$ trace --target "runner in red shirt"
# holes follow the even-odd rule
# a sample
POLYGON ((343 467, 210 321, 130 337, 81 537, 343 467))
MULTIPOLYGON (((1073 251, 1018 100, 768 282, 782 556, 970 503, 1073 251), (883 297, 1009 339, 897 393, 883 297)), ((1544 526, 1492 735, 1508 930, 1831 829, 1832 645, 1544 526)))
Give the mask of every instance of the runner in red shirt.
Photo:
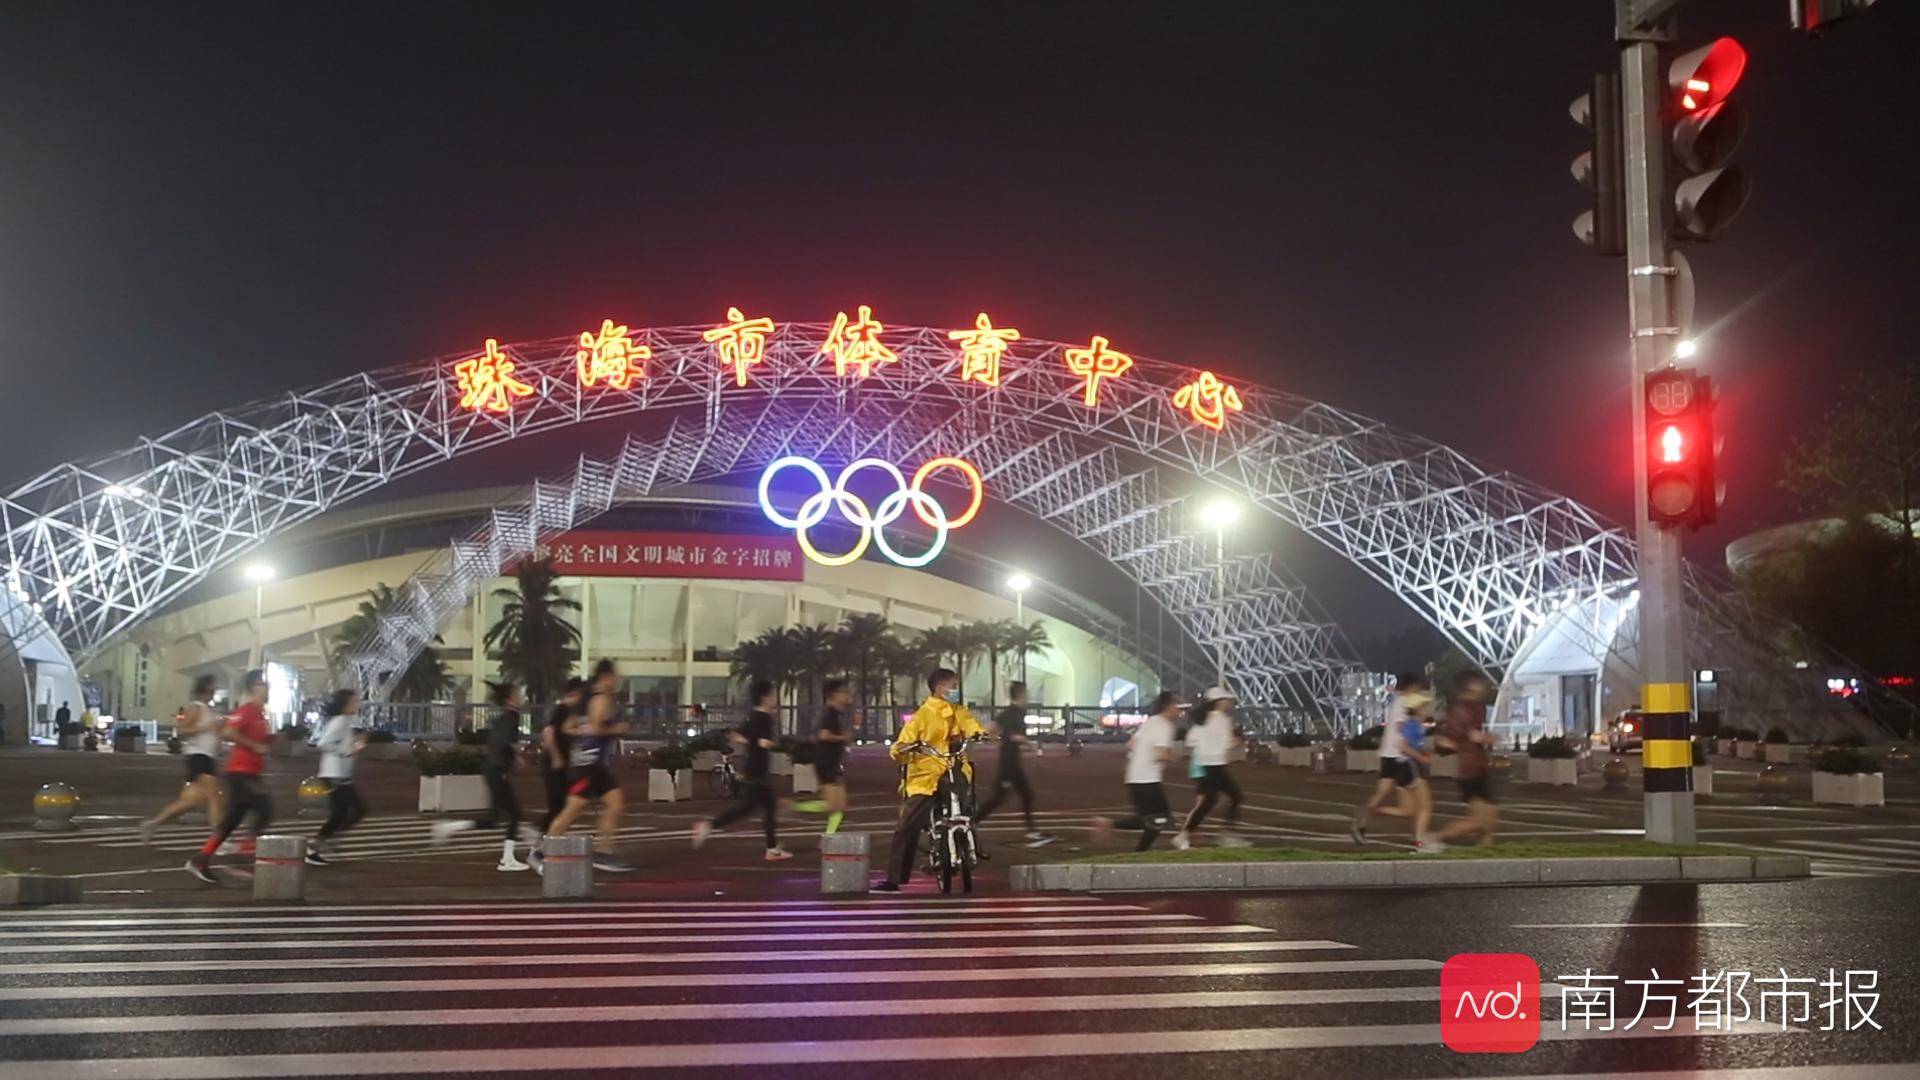
POLYGON ((227 762, 226 779, 228 794, 227 813, 200 851, 189 860, 184 869, 203 882, 218 883, 210 867, 210 859, 250 812, 254 818, 254 836, 263 835, 271 818, 272 806, 261 777, 272 734, 263 711, 269 692, 264 673, 256 668, 245 675, 245 700, 227 719, 222 738, 234 745, 227 762))

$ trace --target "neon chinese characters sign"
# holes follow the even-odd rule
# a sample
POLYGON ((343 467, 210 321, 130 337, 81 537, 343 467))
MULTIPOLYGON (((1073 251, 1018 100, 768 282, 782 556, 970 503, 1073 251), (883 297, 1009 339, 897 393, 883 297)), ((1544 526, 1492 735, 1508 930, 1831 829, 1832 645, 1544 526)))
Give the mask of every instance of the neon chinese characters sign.
POLYGON ((860 558, 871 544, 891 562, 904 567, 924 567, 942 552, 950 531, 967 525, 979 514, 984 498, 984 484, 978 469, 965 459, 947 456, 933 458, 920 465, 910 482, 896 465, 881 458, 861 458, 845 466, 831 480, 824 468, 810 457, 790 456, 772 461, 761 474, 758 489, 759 504, 766 518, 784 528, 792 529, 801 550, 810 560, 825 566, 847 566, 860 558), (789 516, 774 505, 771 496, 771 483, 780 472, 794 467, 811 476, 817 488, 804 499, 795 514, 789 516), (904 555, 889 542, 885 529, 903 517, 908 508, 935 532, 931 545, 919 555, 904 555), (820 552, 808 534, 835 510, 860 533, 854 547, 835 556, 820 552), (971 492, 965 509, 955 516, 923 488, 926 480, 941 468, 957 471, 971 492), (895 487, 874 506, 848 488, 849 480, 867 470, 877 470, 891 479, 895 487))
POLYGON ((504 413, 510 411, 512 398, 533 395, 534 387, 512 378, 515 362, 500 350, 497 339, 487 338, 483 354, 460 361, 454 367, 457 387, 460 392, 459 408, 504 413))
POLYGON ((1088 347, 1066 349, 1064 355, 1064 361, 1069 371, 1084 378, 1083 397, 1086 407, 1097 407, 1101 380, 1120 377, 1133 366, 1133 359, 1128 355, 1108 348, 1108 338, 1094 334, 1088 347))
POLYGON ((1201 371, 1193 382, 1183 385, 1175 391, 1172 400, 1175 407, 1186 410, 1195 422, 1216 431, 1223 430, 1227 413, 1241 411, 1243 407, 1241 397, 1233 386, 1223 383, 1212 371, 1201 371))
POLYGON ((1000 381, 1000 362, 1010 342, 1019 339, 1019 330, 1012 328, 994 328, 987 313, 982 312, 976 317, 974 329, 950 331, 947 338, 958 343, 962 353, 961 381, 977 381, 989 387, 998 386, 1000 381))
POLYGON ((580 385, 591 388, 604 379, 608 387, 617 390, 630 390, 634 380, 646 378, 644 362, 651 357, 651 348, 632 342, 626 325, 616 325, 607 319, 598 333, 581 332, 576 353, 576 366, 580 385))
POLYGON ((736 386, 744 387, 748 384, 749 369, 762 363, 765 358, 767 337, 773 333, 775 325, 768 316, 747 320, 739 307, 729 307, 727 314, 728 324, 703 332, 703 340, 714 344, 721 364, 733 372, 736 386))
POLYGON ((885 326, 873 319, 870 305, 858 305, 858 319, 850 320, 844 311, 839 312, 820 353, 833 357, 836 377, 845 377, 850 369, 856 369, 858 377, 864 379, 870 375, 874 367, 897 362, 898 356, 879 340, 885 326))

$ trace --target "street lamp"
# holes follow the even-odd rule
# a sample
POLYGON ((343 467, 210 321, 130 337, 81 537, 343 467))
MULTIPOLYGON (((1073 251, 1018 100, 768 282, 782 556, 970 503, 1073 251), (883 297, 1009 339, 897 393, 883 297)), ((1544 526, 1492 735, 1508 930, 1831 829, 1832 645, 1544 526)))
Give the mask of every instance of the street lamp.
MULTIPOLYGON (((1024 592, 1034 584, 1033 579, 1024 572, 1016 572, 1007 579, 1006 585, 1016 594, 1016 624, 1025 630, 1024 611, 1024 592)), ((1021 654, 1021 675, 1023 683, 1027 677, 1027 658, 1024 649, 1021 654)))
POLYGON ((242 572, 245 579, 255 585, 255 613, 253 623, 253 629, 255 637, 253 662, 250 666, 257 667, 264 659, 264 632, 261 624, 263 616, 263 593, 264 585, 276 578, 276 569, 270 564, 255 561, 243 567, 242 572))
MULTIPOLYGON (((1227 499, 1217 499, 1203 506, 1201 513, 1202 520, 1214 528, 1216 539, 1216 604, 1224 611, 1226 586, 1224 541, 1226 530, 1239 518, 1241 511, 1240 503, 1227 499)), ((1217 685, 1225 687, 1224 637, 1216 646, 1217 674, 1217 685)))
POLYGON ((1675 346, 1674 355, 1676 359, 1684 360, 1693 358, 1698 352, 1698 343, 1692 339, 1681 339, 1675 346))

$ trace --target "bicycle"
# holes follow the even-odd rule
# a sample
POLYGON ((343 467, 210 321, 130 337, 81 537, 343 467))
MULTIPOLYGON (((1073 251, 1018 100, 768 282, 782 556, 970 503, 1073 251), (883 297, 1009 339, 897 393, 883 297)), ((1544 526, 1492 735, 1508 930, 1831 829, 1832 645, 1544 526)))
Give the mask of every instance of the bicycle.
POLYGON ((738 790, 739 782, 734 763, 734 754, 729 750, 722 752, 720 759, 710 774, 710 788, 714 795, 729 799, 734 798, 738 790))
MULTIPOLYGON (((928 756, 943 762, 946 771, 936 793, 934 807, 926 832, 929 870, 939 883, 941 892, 950 894, 956 870, 961 878, 963 893, 973 892, 973 870, 978 861, 971 798, 963 798, 962 791, 971 791, 963 767, 967 761, 965 746, 951 752, 944 752, 924 743, 915 743, 907 748, 907 753, 928 756)), ((980 736, 971 736, 965 742, 977 742, 980 736)))

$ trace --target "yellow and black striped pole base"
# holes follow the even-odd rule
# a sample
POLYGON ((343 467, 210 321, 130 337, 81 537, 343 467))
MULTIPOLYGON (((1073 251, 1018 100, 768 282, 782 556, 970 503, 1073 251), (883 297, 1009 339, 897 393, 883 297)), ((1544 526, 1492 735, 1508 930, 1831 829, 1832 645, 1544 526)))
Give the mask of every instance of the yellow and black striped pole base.
POLYGON ((1658 842, 1693 843, 1694 837, 1692 750, 1689 728, 1691 687, 1685 683, 1656 683, 1643 686, 1642 709, 1643 739, 1643 801, 1647 840, 1658 842))

